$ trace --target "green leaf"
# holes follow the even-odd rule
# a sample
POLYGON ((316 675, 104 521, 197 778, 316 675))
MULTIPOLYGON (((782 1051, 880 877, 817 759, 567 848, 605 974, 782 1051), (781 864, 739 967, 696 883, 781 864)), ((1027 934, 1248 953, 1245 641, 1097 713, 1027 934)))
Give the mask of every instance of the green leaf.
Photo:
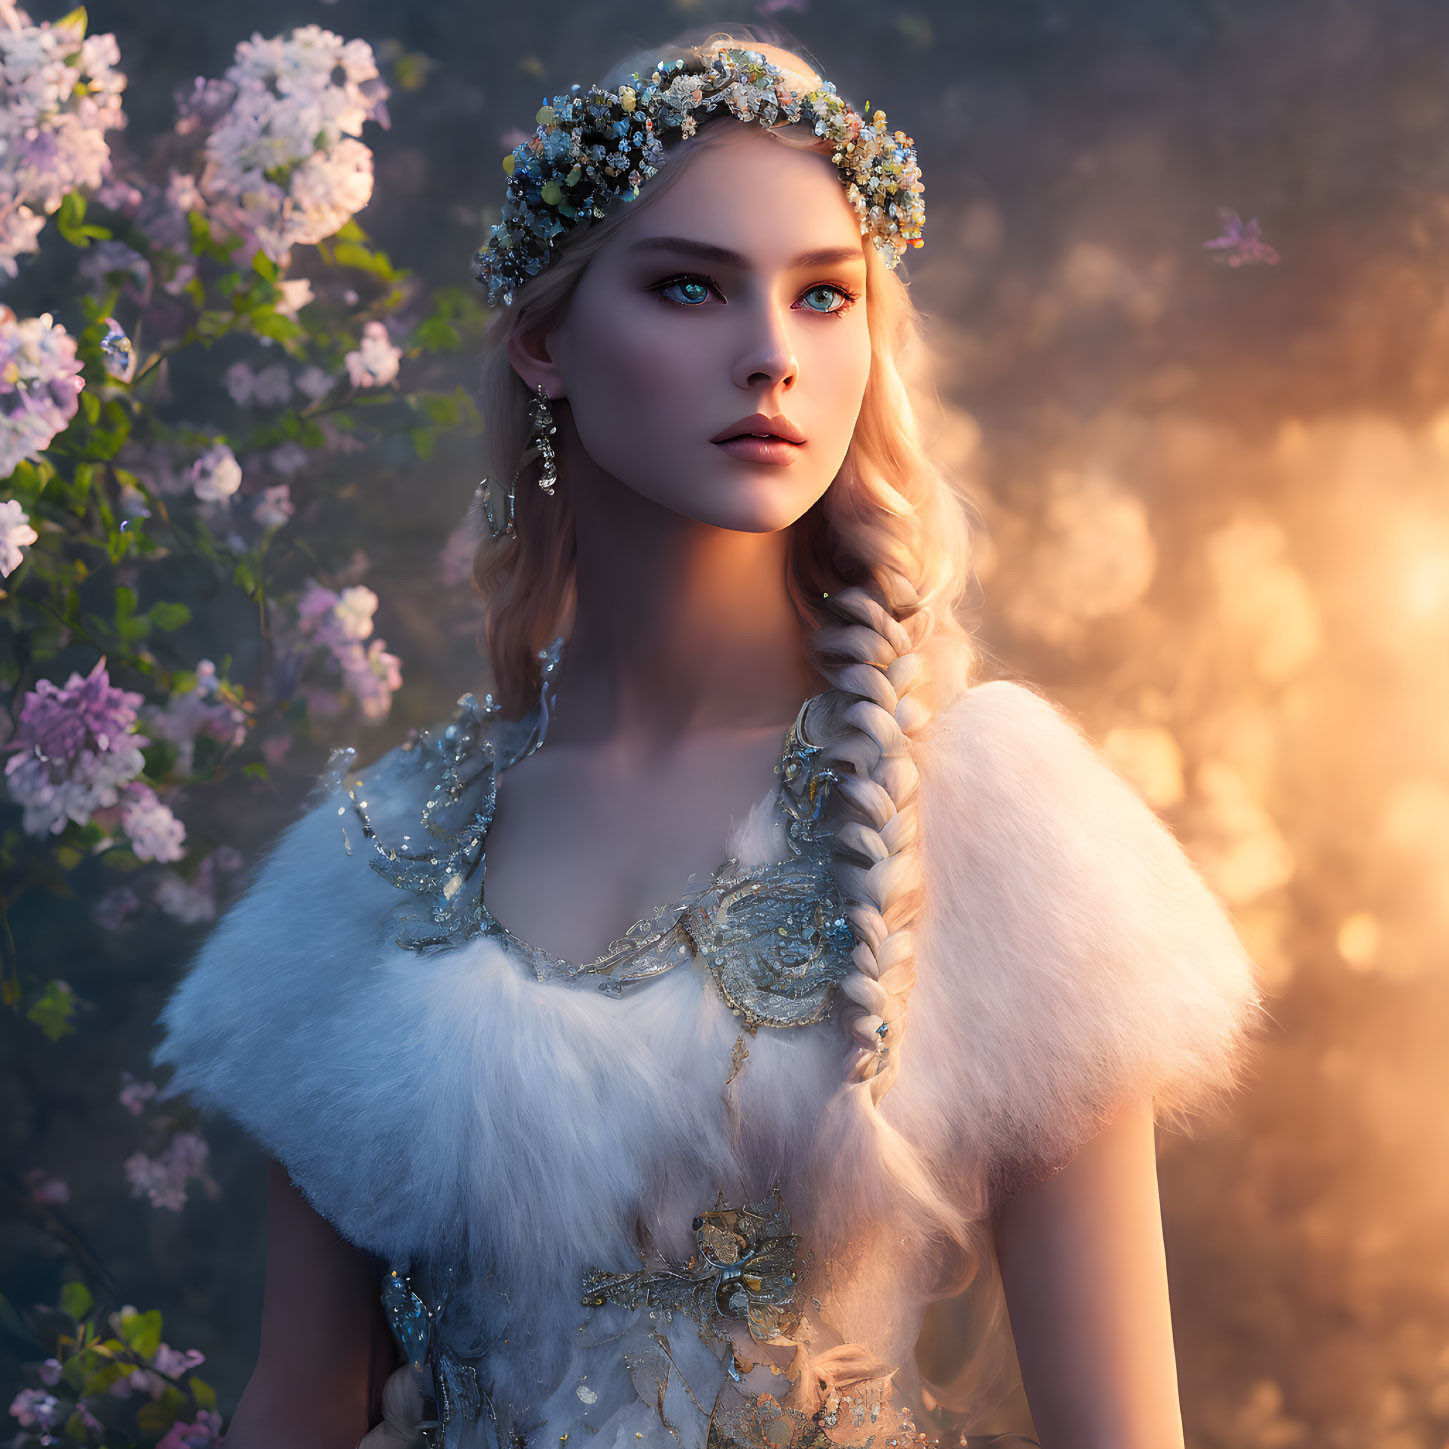
POLYGON ((75 847, 67 845, 57 847, 55 854, 57 862, 65 869, 70 870, 79 865, 84 858, 84 853, 75 847))
POLYGON ((0 1293, 0 1328, 18 1338, 28 1341, 32 1341, 32 1335, 13 1306, 4 1296, 0 1293))
POLYGON ((83 37, 88 23, 87 11, 83 5, 74 9, 58 21, 54 22, 54 28, 78 26, 83 37))
POLYGON ((456 350, 462 346, 461 334, 449 322, 439 317, 434 316, 423 320, 416 328, 414 336, 417 345, 428 351, 443 352, 456 350))
POLYGON ((199 210, 190 210, 186 214, 192 252, 197 255, 209 250, 214 246, 209 223, 204 213, 199 210))
POLYGON ((422 393, 417 395, 417 404, 430 423, 445 427, 451 427, 458 423, 460 416, 459 404, 455 397, 445 394, 422 393))
POLYGON ((240 587, 251 597, 255 598, 257 587, 257 582, 254 572, 246 560, 242 560, 237 563, 234 572, 234 582, 240 587))
POLYGON ((161 1342, 162 1326, 162 1316, 159 1310, 151 1310, 145 1313, 135 1312, 122 1317, 120 1330, 122 1336, 130 1348, 141 1357, 149 1359, 155 1355, 161 1342))
POLYGON ((55 1042, 74 1029, 70 1020, 75 1010, 74 993, 60 981, 47 982, 41 994, 32 1004, 26 1013, 27 1019, 36 1024, 51 1041, 55 1042))
POLYGON ((86 503, 93 485, 96 475, 99 470, 95 463, 83 462, 76 465, 72 486, 73 490, 72 507, 78 516, 84 516, 86 503))
POLYGON ((301 339, 307 335, 307 330, 294 319, 280 315, 271 304, 265 304, 252 310, 248 315, 250 325, 257 335, 285 343, 301 339))
POLYGON ((334 256, 337 264, 354 268, 388 281, 393 280, 398 274, 386 254, 355 242, 339 242, 334 249, 334 256))
POLYGON ((60 1307, 73 1319, 79 1321, 87 1316, 94 1305, 94 1296, 83 1282, 73 1281, 63 1285, 60 1294, 60 1307))
POLYGON ((153 605, 149 612, 149 618, 156 627, 165 632, 173 631, 183 626, 191 620, 191 611, 185 603, 164 601, 153 605))
POLYGON ((105 851, 101 858, 106 865, 112 868, 127 872, 137 869, 143 864, 133 851, 123 847, 118 847, 105 851))
POLYGON ((264 251, 258 250, 254 255, 252 261, 253 270, 266 281, 273 282, 277 279, 278 271, 275 263, 264 251))
POLYGON ((217 1401, 215 1391, 208 1383, 196 1376, 192 1376, 186 1381, 198 1408, 215 1412, 217 1407, 217 1401))
MULTIPOLYGON (((115 589, 115 624, 118 635, 124 642, 133 642, 147 637, 151 630, 151 619, 146 616, 134 616, 138 597, 130 587, 122 585, 115 589)), ((118 535, 124 542, 126 535, 118 535)))
POLYGON ((100 401, 94 394, 88 391, 82 391, 80 395, 80 405, 82 413, 87 423, 93 425, 98 421, 100 413, 100 401))
POLYGON ((434 450, 434 434, 427 428, 413 428, 408 430, 408 435, 420 460, 426 461, 432 458, 434 450))

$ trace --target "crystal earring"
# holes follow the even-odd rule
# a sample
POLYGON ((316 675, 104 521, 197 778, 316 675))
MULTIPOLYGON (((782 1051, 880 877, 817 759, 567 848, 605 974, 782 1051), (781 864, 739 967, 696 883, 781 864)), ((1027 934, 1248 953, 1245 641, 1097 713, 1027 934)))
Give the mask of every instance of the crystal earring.
POLYGON ((515 495, 511 483, 504 499, 502 521, 494 513, 489 479, 485 478, 476 486, 475 494, 489 529, 490 538, 495 541, 504 536, 511 538, 517 537, 514 522, 515 495))
POLYGON ((502 520, 495 516, 488 479, 482 480, 475 491, 493 539, 516 537, 515 517, 516 485, 524 467, 536 458, 543 460, 538 483, 541 491, 552 498, 557 480, 556 455, 552 440, 557 428, 550 406, 550 398, 540 383, 530 406, 531 435, 530 444, 524 453, 504 495, 502 520))
POLYGON ((557 429, 550 405, 550 399, 543 386, 538 384, 530 409, 532 432, 531 446, 520 463, 520 468, 536 456, 542 460, 538 486, 542 492, 551 497, 557 482, 556 458, 552 439, 557 429))

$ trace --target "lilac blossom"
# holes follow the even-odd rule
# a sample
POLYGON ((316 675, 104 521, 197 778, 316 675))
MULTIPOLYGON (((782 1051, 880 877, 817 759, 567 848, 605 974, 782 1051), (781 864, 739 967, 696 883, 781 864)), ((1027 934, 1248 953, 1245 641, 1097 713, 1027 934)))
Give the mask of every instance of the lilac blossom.
POLYGON ((1224 209, 1220 211, 1224 229, 1220 235, 1203 243, 1204 247, 1216 253, 1216 259, 1231 267, 1260 264, 1273 265, 1281 260, 1276 249, 1262 239, 1259 221, 1254 217, 1244 224, 1238 213, 1224 209))
POLYGON ((48 1387, 53 1387, 61 1380, 62 1366, 59 1360, 52 1357, 45 1360, 36 1370, 42 1384, 48 1387))
POLYGON ((141 900, 132 887, 123 885, 105 892, 92 907, 92 919, 105 930, 113 932, 119 930, 130 916, 141 908, 141 900))
POLYGON ((156 1095, 158 1088, 156 1083, 148 1080, 142 1081, 123 1069, 122 1076, 122 1087, 118 1097, 119 1102, 132 1116, 140 1116, 146 1104, 156 1095))
POLYGON ((346 354, 344 359, 349 377, 354 387, 369 387, 386 385, 396 378, 402 353, 390 340, 386 325, 381 320, 370 320, 364 325, 362 339, 357 349, 346 354))
POLYGON ((6 577, 19 566, 23 558, 23 548, 38 541, 38 534, 30 524, 28 515, 17 500, 8 499, 0 502, 0 577, 6 577))
POLYGON ((83 826, 98 808, 119 804, 121 786, 141 774, 144 764, 140 748, 150 743, 149 738, 132 732, 142 695, 110 686, 103 655, 86 678, 74 672, 63 688, 45 679, 25 695, 15 736, 6 748, 14 752, 5 769, 10 794, 24 807, 23 826, 29 834, 61 833, 69 819, 83 826))
POLYGON ((206 1361, 206 1355, 197 1349, 177 1350, 164 1343, 159 1344, 156 1352, 151 1361, 157 1372, 173 1379, 178 1379, 206 1361))
POLYGON ((10 307, 0 304, 0 477, 8 477, 23 460, 36 458, 69 423, 78 409, 78 396, 84 385, 74 339, 48 314, 19 321, 10 307))
POLYGON ((118 456, 120 463, 143 480, 152 492, 164 496, 175 496, 191 492, 193 484, 190 466, 184 462, 184 456, 174 445, 160 441, 145 446, 132 441, 125 445, 118 456))
POLYGON ((229 366, 224 375, 224 382, 234 401, 240 406, 283 406, 291 398, 292 384, 286 364, 278 362, 254 372, 245 361, 239 361, 229 366))
POLYGON ((105 288, 108 277, 117 272, 127 277, 126 289, 142 301, 149 300, 152 284, 152 271, 148 260, 124 242, 108 240, 94 243, 84 253, 77 267, 77 274, 93 289, 99 291, 105 288))
POLYGON ((365 652, 360 643, 351 643, 335 652, 343 668, 344 682, 357 701, 365 718, 376 720, 385 717, 390 708, 393 694, 401 687, 401 659, 386 651, 383 639, 372 639, 365 652))
POLYGON ((220 1443, 222 1422, 220 1412, 200 1409, 195 1421, 189 1424, 179 1421, 173 1424, 164 1437, 158 1442, 157 1449, 208 1449, 220 1443))
POLYGON ((204 658, 197 665, 195 683, 192 688, 173 697, 164 708, 149 707, 146 714, 146 725, 156 736, 176 746, 178 752, 177 769, 188 775, 193 770, 195 741, 198 736, 205 735, 234 747, 244 744, 248 720, 245 711, 224 698, 213 661, 204 658))
POLYGON ((0 0, 0 152, 6 159, 0 170, 0 273, 16 276, 18 254, 35 250, 45 216, 57 210, 67 192, 101 186, 110 172, 110 153, 104 134, 126 124, 120 100, 126 77, 115 69, 120 52, 113 34, 85 36, 85 12, 79 9, 56 23, 33 24, 26 12, 8 0, 0 0))
POLYGON ((37 1168, 28 1171, 25 1175, 25 1181, 33 1201, 43 1204, 52 1205, 69 1203, 71 1195, 68 1183, 62 1178, 47 1174, 43 1169, 37 1168))
POLYGON ((222 502, 236 492, 242 481, 241 469, 230 447, 219 441, 209 448, 194 463, 191 472, 192 488, 197 498, 205 502, 222 502))
POLYGON ((307 449, 297 442, 290 440, 271 451, 267 457, 271 468, 287 477, 307 466, 311 456, 307 449))
POLYGON ((129 839, 133 853, 140 859, 161 862, 176 862, 184 857, 185 826, 147 785, 133 781, 123 788, 125 797, 121 819, 122 827, 129 839))
POLYGON ((159 908, 168 915, 185 924, 197 924, 216 919, 217 904, 212 882, 214 871, 210 856, 199 866, 195 882, 188 882, 176 872, 166 872, 155 885, 154 898, 159 908))
POLYGON ((286 482, 265 488, 253 508, 253 519, 265 528, 279 527, 287 523, 294 514, 295 508, 290 496, 290 487, 286 482))
POLYGON ((480 532, 471 517, 467 516, 451 531, 438 555, 437 578, 444 588, 455 588, 472 579, 472 564, 480 538, 480 532))
MULTIPOLYGON (((233 88, 230 103, 215 121, 205 142, 206 164, 199 184, 216 218, 248 238, 276 262, 285 262, 292 245, 316 243, 333 234, 371 199, 373 181, 372 154, 357 138, 369 118, 386 125, 386 84, 380 79, 370 45, 360 40, 349 41, 311 24, 279 37, 240 42, 225 80, 233 88)), ((198 91, 210 101, 217 92, 198 91)))
POLYGON ((193 1132, 181 1132, 176 1134, 168 1145, 155 1158, 139 1151, 124 1161, 123 1169, 131 1186, 133 1196, 147 1195, 153 1206, 179 1212, 186 1202, 186 1186, 190 1177, 195 1176, 207 1181, 206 1166, 210 1148, 204 1138, 193 1132))
POLYGON ((296 379, 296 388, 314 402, 327 394, 333 386, 333 377, 321 368, 313 364, 305 368, 296 379))
POLYGON ((20 1391, 10 1405, 9 1411, 23 1428, 36 1428, 45 1431, 56 1430, 62 1427, 69 1408, 55 1397, 42 1389, 27 1388, 20 1391))

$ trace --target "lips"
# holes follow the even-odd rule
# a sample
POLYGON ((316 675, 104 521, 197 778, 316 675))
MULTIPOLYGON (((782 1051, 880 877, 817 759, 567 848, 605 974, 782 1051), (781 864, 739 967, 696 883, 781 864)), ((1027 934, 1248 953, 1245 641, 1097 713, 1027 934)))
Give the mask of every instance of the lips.
POLYGON ((772 442, 799 445, 804 443, 806 435, 789 419, 781 415, 766 415, 762 413, 756 413, 728 425, 709 440, 714 443, 722 443, 735 439, 752 437, 772 442))

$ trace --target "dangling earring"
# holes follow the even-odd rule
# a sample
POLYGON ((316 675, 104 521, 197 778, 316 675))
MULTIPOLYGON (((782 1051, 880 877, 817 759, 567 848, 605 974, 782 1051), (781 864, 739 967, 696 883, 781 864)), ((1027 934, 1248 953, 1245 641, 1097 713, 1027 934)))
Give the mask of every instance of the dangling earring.
POLYGON ((531 432, 530 446, 526 449, 512 478, 503 501, 503 515, 501 523, 494 513, 489 482, 486 478, 479 483, 476 492, 493 540, 505 536, 516 538, 515 517, 516 485, 524 467, 536 458, 540 458, 542 463, 538 484, 544 494, 553 498, 557 478, 556 457, 552 439, 557 429, 549 404, 550 400, 543 386, 539 383, 530 406, 531 432))
POLYGON ((543 493, 552 497, 557 480, 555 452, 552 440, 556 427, 550 404, 550 398, 540 383, 536 388, 530 412, 532 425, 532 445, 520 462, 519 470, 536 456, 542 460, 538 486, 543 493))
POLYGON ((487 523, 491 540, 495 541, 504 536, 511 538, 517 537, 514 522, 514 492, 511 483, 504 500, 504 515, 501 523, 495 515, 491 498, 490 480, 485 477, 477 486, 475 494, 487 523))

